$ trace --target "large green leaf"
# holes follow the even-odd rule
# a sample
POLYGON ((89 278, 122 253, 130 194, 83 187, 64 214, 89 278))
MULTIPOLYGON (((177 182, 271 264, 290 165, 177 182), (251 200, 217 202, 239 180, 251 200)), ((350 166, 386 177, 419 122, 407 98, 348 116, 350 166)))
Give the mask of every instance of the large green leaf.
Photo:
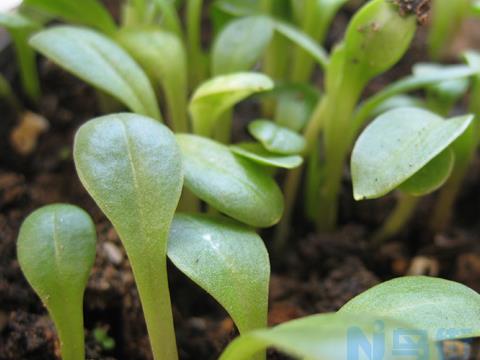
POLYGON ((271 79, 263 74, 245 72, 247 73, 236 73, 215 77, 211 79, 199 86, 193 95, 189 106, 189 110, 192 116, 193 126, 195 132, 200 135, 211 136, 215 125, 220 116, 236 104, 253 94, 272 89, 274 85, 271 79))
POLYGON ((171 223, 181 194, 183 179, 182 160, 180 150, 171 131, 165 126, 153 120, 140 115, 124 113, 101 117, 90 121, 81 126, 76 135, 74 145, 74 159, 78 175, 83 185, 114 226, 125 248, 132 267, 140 297, 155 358, 176 358, 175 336, 169 296, 166 263, 167 242, 171 223))
POLYGON ((168 256, 174 265, 217 300, 228 311, 242 334, 251 330, 265 327, 267 323, 268 297, 268 289, 270 270, 268 254, 262 239, 251 229, 227 218, 202 215, 177 214, 174 219, 171 230, 168 246, 168 256))
POLYGON ((268 227, 278 222, 283 212, 283 197, 280 190, 275 182, 262 167, 246 159, 236 156, 224 145, 209 139, 193 135, 179 134, 177 139, 183 154, 185 173, 185 185, 198 197, 220 211, 238 220, 255 227, 268 227))
POLYGON ((260 142, 268 150, 275 153, 288 155, 293 154, 299 154, 304 151, 306 144, 305 139, 300 135, 289 129, 267 120, 255 120, 248 125, 248 129, 254 138, 260 142))
POLYGON ((146 75, 142 70, 126 52, 115 43, 104 35, 88 29, 70 26, 58 26, 39 32, 30 39, 30 43, 36 50, 85 81, 115 97, 129 107, 132 111, 161 120, 161 116, 159 111, 154 92, 146 75))
POLYGON ((296 358, 321 360, 330 359, 359 359, 363 356, 387 360, 398 359, 400 354, 408 352, 415 356, 422 356, 431 360, 444 358, 436 341, 451 339, 459 339, 480 336, 480 295, 463 285, 445 280, 423 277, 405 277, 383 283, 361 294, 349 302, 336 314, 322 314, 291 321, 270 329, 256 330, 241 336, 232 342, 221 356, 219 360, 237 360, 250 359, 255 353, 268 347, 274 347, 296 358))
POLYGON ((228 24, 216 38, 212 51, 212 74, 217 75, 250 70, 253 65, 257 62, 272 39, 273 33, 273 22, 269 17, 263 16, 250 16, 235 20, 228 24))
POLYGON ((39 9, 46 12, 51 15, 62 18, 67 21, 85 25, 102 31, 109 34, 114 33, 116 29, 116 26, 113 19, 104 6, 100 4, 97 0, 83 0, 79 1, 65 0, 24 0, 25 4, 39 9))
MULTIPOLYGON (((389 360, 398 359, 392 355, 394 333, 397 329, 407 329, 402 323, 377 317, 371 318, 365 314, 356 314, 352 316, 329 313, 310 316, 285 323, 270 329, 256 330, 240 336, 231 343, 221 355, 220 360, 244 360, 251 359, 256 353, 269 347, 273 347, 297 359, 323 360, 328 359, 361 359, 362 354, 368 356, 372 354, 382 360, 389 360)), ((429 359, 439 359, 433 353, 429 359)), ((428 347, 430 343, 427 338, 424 344, 428 347)))
POLYGON ((394 279, 376 286, 352 299, 339 310, 340 315, 362 315, 367 314, 372 317, 388 318, 428 332, 430 337, 436 340, 443 340, 451 338, 464 338, 480 336, 480 295, 471 289, 461 284, 443 279, 419 276, 412 276, 394 279), (447 329, 456 330, 456 334, 449 333, 447 329))
POLYGON ((250 142, 245 142, 230 146, 231 151, 240 156, 244 157, 262 165, 268 166, 288 169, 292 169, 297 167, 301 165, 303 161, 302 157, 298 155, 285 155, 273 153, 265 149, 262 144, 250 142))
POLYGON ((86 212, 75 206, 63 204, 56 204, 43 207, 35 211, 27 217, 20 229, 17 246, 17 254, 22 271, 30 284, 46 306, 55 323, 62 345, 62 356, 66 359, 78 359, 83 357, 84 351, 83 305, 83 296, 89 274, 94 264, 96 247, 96 231, 92 220, 86 212))
POLYGON ((188 132, 187 107, 187 68, 186 51, 182 42, 178 37, 168 32, 157 30, 133 29, 124 29, 118 33, 117 37, 119 41, 143 68, 158 86, 162 88, 165 94, 173 130, 177 132, 188 132))
POLYGON ((397 187, 416 173, 443 151, 457 138, 461 135, 472 121, 474 116, 468 115, 446 120, 428 111, 414 108, 398 108, 381 115, 368 126, 358 139, 353 150, 351 164, 352 176, 355 200, 381 197, 397 187))

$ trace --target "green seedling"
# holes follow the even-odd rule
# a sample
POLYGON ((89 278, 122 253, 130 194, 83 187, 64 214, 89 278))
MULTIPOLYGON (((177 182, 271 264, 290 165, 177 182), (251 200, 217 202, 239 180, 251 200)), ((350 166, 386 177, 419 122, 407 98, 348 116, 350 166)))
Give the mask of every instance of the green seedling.
POLYGON ((64 204, 56 204, 43 207, 35 211, 26 218, 20 229, 17 246, 17 255, 22 270, 29 283, 38 295, 47 308, 55 324, 60 341, 62 357, 65 360, 81 360, 85 359, 84 342, 83 311, 83 296, 89 274, 94 264, 96 235, 94 225, 89 215, 77 207, 64 204))
POLYGON ((178 214, 173 218, 180 196, 185 170, 185 185, 208 203, 225 213, 257 226, 267 226, 281 217, 282 196, 272 178, 251 162, 234 156, 226 146, 207 139, 189 135, 174 135, 165 127, 152 119, 132 114, 116 114, 95 119, 82 126, 75 137, 74 158, 78 174, 84 186, 113 224, 126 249, 138 288, 155 359, 177 359, 166 266, 167 246, 168 239, 168 256, 178 268, 215 298, 230 314, 242 333, 266 325, 269 267, 268 255, 261 239, 249 228, 228 218, 189 214, 178 214), (240 300, 238 293, 240 288, 243 295, 240 300))
POLYGON ((36 102, 40 96, 40 87, 36 62, 35 53, 28 45, 28 39, 32 33, 39 29, 41 26, 40 24, 19 13, 0 13, 0 27, 3 27, 7 29, 12 39, 14 46, 19 67, 22 85, 23 89, 29 98, 36 102))
POLYGON ((283 198, 279 187, 265 169, 249 160, 232 153, 228 147, 213 140, 193 135, 179 134, 176 138, 182 152, 185 171, 185 186, 199 198, 221 212, 231 217, 254 227, 270 227, 279 221, 283 210, 283 198))
POLYGON ((103 349, 109 351, 114 349, 116 344, 115 345, 115 340, 109 336, 107 330, 103 328, 95 328, 93 332, 94 337, 96 341, 98 342, 103 349))
POLYGON ((130 261, 141 300, 153 352, 156 359, 177 359, 177 353, 170 300, 166 264, 167 243, 170 226, 180 197, 183 180, 182 160, 180 150, 172 133, 164 126, 140 115, 126 114, 116 114, 95 119, 84 124, 77 132, 74 145, 74 160, 80 180, 100 208, 113 224, 123 243, 130 261))
POLYGON ((371 351, 378 351, 379 356, 392 353, 394 345, 394 332, 400 329, 421 331, 426 336, 424 345, 428 347, 429 359, 443 359, 444 355, 437 344, 438 341, 474 337, 480 335, 480 329, 478 325, 480 297, 476 292, 458 283, 440 279, 424 277, 404 277, 385 282, 359 295, 346 304, 336 313, 315 315, 291 321, 270 329, 255 330, 234 340, 221 355, 220 360, 238 360, 249 359, 257 352, 269 347, 274 347, 295 358, 322 359, 342 359, 359 354, 356 345, 364 344, 366 338, 372 339, 377 335, 382 335, 382 347, 375 347, 375 341, 369 343, 371 351), (450 333, 444 329, 465 329, 454 334, 450 333), (436 300, 432 308, 432 299, 436 300))
POLYGON ((435 191, 447 180, 451 173, 455 160, 451 146, 454 141, 462 135, 473 121, 473 115, 462 116, 447 120, 425 110, 414 108, 399 108, 387 112, 379 117, 368 126, 358 139, 352 152, 351 167, 355 200, 378 198, 397 188, 406 194, 400 201, 392 215, 374 237, 377 243, 393 235, 401 229, 412 214, 418 197, 435 191))
POLYGON ((58 26, 39 32, 30 39, 30 43, 35 49, 75 75, 117 99, 139 114, 148 115, 158 120, 162 120, 152 87, 146 75, 136 62, 119 46, 107 37, 95 31, 84 28, 69 26, 58 26))
MULTIPOLYGON (((398 62, 409 46, 416 29, 416 21, 415 16, 404 14, 399 7, 390 1, 374 0, 369 2, 358 11, 350 22, 343 42, 335 48, 326 69, 325 80, 325 93, 320 99, 304 131, 307 144, 305 153, 309 156, 309 170, 324 176, 306 174, 309 181, 315 180, 317 184, 310 183, 308 188, 316 191, 307 196, 317 199, 315 211, 317 226, 320 230, 330 230, 335 227, 337 216, 337 201, 345 160, 355 138, 356 130, 352 122, 357 104, 366 85, 376 76, 386 71, 398 62), (323 158, 321 162, 316 160, 319 142, 319 136, 322 131, 323 158)), ((288 173, 285 185, 286 209, 284 218, 276 233, 276 248, 282 248, 288 235, 289 221, 300 182, 302 172, 300 168, 288 173)))

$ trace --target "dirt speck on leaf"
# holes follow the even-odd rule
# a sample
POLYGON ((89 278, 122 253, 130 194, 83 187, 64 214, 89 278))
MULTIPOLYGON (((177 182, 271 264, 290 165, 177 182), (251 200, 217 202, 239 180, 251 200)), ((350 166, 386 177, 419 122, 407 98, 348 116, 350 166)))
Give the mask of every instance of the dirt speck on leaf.
POLYGON ((406 16, 412 14, 414 14, 417 18, 418 23, 422 25, 426 24, 429 14, 431 6, 431 0, 393 0, 393 3, 397 5, 399 9, 400 16, 406 16))

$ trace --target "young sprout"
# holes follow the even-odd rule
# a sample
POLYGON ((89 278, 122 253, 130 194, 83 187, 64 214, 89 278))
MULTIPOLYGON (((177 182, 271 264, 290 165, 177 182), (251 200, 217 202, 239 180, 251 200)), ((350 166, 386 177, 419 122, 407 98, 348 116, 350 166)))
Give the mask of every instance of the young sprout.
POLYGON ((414 108, 399 108, 387 112, 380 116, 369 125, 358 139, 353 150, 351 164, 354 198, 358 200, 377 198, 382 196, 397 188, 407 195, 402 198, 391 216, 373 238, 377 244, 399 231, 410 217, 415 207, 416 197, 425 195, 436 190, 449 178, 454 162, 454 157, 450 146, 457 138, 461 136, 473 121, 473 115, 462 116, 447 120, 425 110, 414 108))
MULTIPOLYGON (((364 5, 355 15, 348 26, 344 40, 333 52, 326 70, 325 79, 326 92, 319 101, 304 131, 307 144, 305 153, 311 156, 317 149, 319 134, 323 130, 324 163, 319 171, 315 162, 311 168, 328 176, 323 176, 318 193, 320 197, 315 210, 318 230, 330 230, 336 226, 338 199, 345 160, 355 138, 355 127, 352 121, 355 108, 365 87, 371 79, 395 65, 408 49, 416 29, 416 16, 404 14, 393 2, 385 0, 373 0, 364 5)), ((286 210, 284 218, 275 235, 277 248, 283 247, 288 233, 288 224, 302 175, 300 168, 288 174, 285 185, 286 210)))
POLYGON ((74 160, 80 180, 89 193, 114 226, 127 252, 141 300, 151 344, 155 359, 168 360, 177 358, 177 352, 168 285, 166 262, 167 242, 171 222, 180 197, 183 181, 182 160, 180 150, 171 131, 163 125, 143 116, 132 114, 114 114, 89 121, 80 128, 76 134, 74 146, 74 160))
POLYGON ((28 216, 23 223, 20 229, 17 246, 17 254, 20 266, 26 278, 47 308, 55 324, 60 342, 63 360, 81 360, 85 359, 84 342, 83 311, 83 296, 89 274, 94 263, 96 236, 95 227, 89 215, 81 209, 75 206, 63 204, 56 204, 42 207, 28 216))
POLYGON ((395 334, 400 329, 424 334, 425 346, 430 359, 443 359, 442 347, 438 346, 437 341, 475 337, 480 335, 479 319, 480 295, 466 286, 447 280, 425 277, 403 277, 380 284, 354 298, 346 304, 336 313, 319 314, 291 321, 269 329, 256 330, 242 335, 231 343, 221 356, 220 360, 248 360, 257 352, 270 347, 274 347, 283 352, 296 358, 321 359, 355 359, 360 355, 362 346, 367 338, 373 340, 372 347, 365 350, 376 358, 385 358, 385 354, 391 354, 395 347, 395 334), (453 334, 444 329, 464 329, 453 334), (436 300, 432 308, 432 299, 436 300))

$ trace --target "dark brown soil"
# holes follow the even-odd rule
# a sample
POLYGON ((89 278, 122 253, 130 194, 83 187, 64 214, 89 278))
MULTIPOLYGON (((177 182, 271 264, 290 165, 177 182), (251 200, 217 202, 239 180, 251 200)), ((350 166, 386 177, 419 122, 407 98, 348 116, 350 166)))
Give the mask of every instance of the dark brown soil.
MULTIPOLYGON (((26 282, 18 266, 15 249, 16 239, 21 222, 32 210, 46 204, 57 202, 73 203, 86 209, 95 220, 99 237, 96 262, 86 291, 84 308, 87 333, 87 358, 92 359, 121 359, 142 360, 151 358, 143 317, 133 277, 122 246, 115 231, 84 190, 76 177, 71 154, 73 134, 83 122, 99 114, 96 93, 90 88, 47 61, 41 60, 43 95, 38 107, 23 99, 28 106, 48 119, 51 128, 40 137, 36 150, 29 156, 20 156, 10 144, 10 134, 17 124, 18 114, 5 103, 0 103, 0 275, 0 360, 15 359, 58 359, 58 345, 53 326, 42 304, 26 282), (113 350, 103 349, 92 333, 98 328, 105 329, 116 344, 113 350)), ((455 223, 447 233, 431 236, 422 232, 426 218, 431 210, 432 201, 427 200, 420 207, 412 224, 395 239, 375 252, 368 248, 368 234, 392 208, 394 201, 392 197, 373 202, 352 203, 348 173, 345 178, 345 190, 342 196, 341 219, 342 225, 336 234, 312 235, 310 226, 301 218, 295 220, 289 249, 281 259, 272 259, 273 271, 271 282, 270 324, 276 324, 309 314, 336 310, 352 297, 381 281, 410 272, 429 273, 456 280, 480 291, 480 260, 479 223, 475 217, 480 213, 479 165, 478 160, 467 181, 457 205, 455 223)), ((236 333, 232 322, 218 304, 171 266, 170 281, 179 350, 182 359, 215 359, 236 333)), ((368 92, 376 91, 391 80, 409 72, 411 64, 424 58, 422 33, 410 54, 396 70, 373 82, 368 92)), ((16 71, 12 64, 4 64, 3 72, 14 85, 18 83, 16 71)), ((341 15, 336 24, 346 24, 345 15, 341 15)), ((336 29, 333 36, 338 38, 342 30, 336 29)), ((266 232, 264 237, 268 246, 270 233, 266 232)), ((2 53, 0 57, 9 57, 9 53, 2 53)), ((280 357, 272 352, 271 359, 280 357)))

